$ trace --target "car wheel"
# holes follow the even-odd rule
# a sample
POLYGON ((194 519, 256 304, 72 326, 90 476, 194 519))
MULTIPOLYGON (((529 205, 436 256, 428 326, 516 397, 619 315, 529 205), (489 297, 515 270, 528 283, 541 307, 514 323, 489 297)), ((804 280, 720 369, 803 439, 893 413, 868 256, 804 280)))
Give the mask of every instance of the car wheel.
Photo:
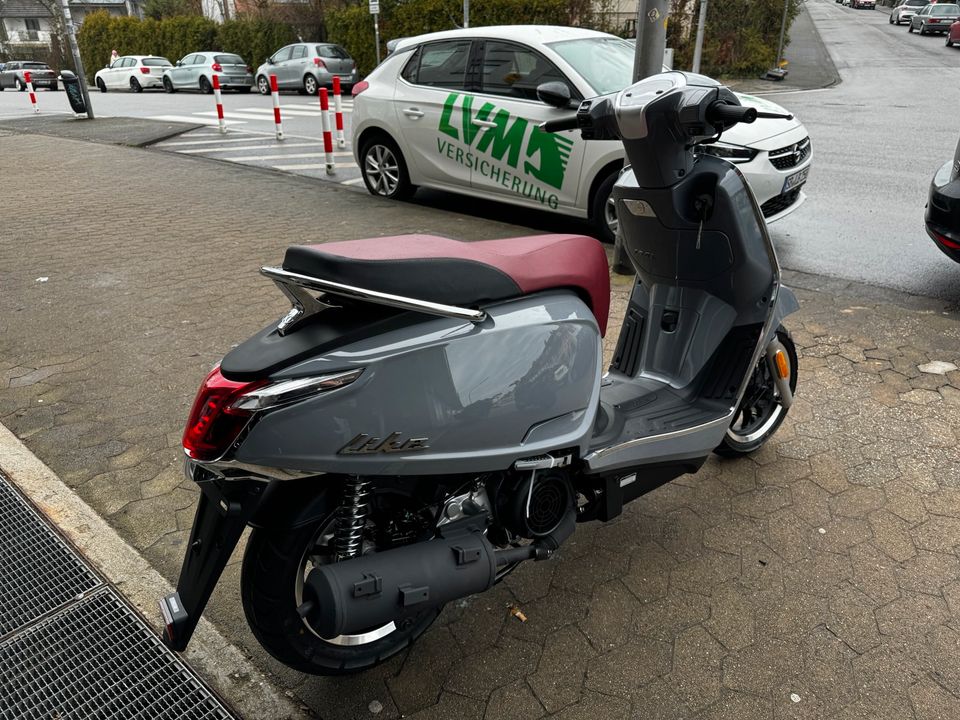
POLYGON ((168 77, 163 77, 163 87, 166 93, 171 94, 175 93, 176 91, 171 79, 168 77))
POLYGON ((311 74, 307 74, 304 78, 303 83, 303 89, 306 95, 314 96, 318 94, 318 90, 319 88, 317 79, 311 74))
POLYGON ((106 93, 107 89, 104 82, 101 77, 96 79, 96 84, 101 93, 106 93))
POLYGON ((608 243, 615 242, 618 225, 616 206, 612 196, 612 189, 619 175, 619 169, 608 175, 598 186, 591 203, 591 218, 597 233, 597 237, 603 242, 608 243))
POLYGON ((143 90, 142 86, 136 78, 130 78, 130 88, 133 93, 141 93, 143 90))
POLYGON ((206 77, 201 75, 199 82, 199 89, 202 94, 210 94, 214 91, 210 82, 206 77))
POLYGON ((15 78, 15 85, 16 89, 20 92, 22 92, 26 90, 26 86, 19 78, 15 78))
POLYGON ((913 33, 913 25, 912 20, 908 25, 908 33, 913 33))
POLYGON ((360 155, 360 165, 364 182, 370 194, 392 199, 404 199, 412 196, 416 188, 410 182, 405 162, 401 152, 395 143, 386 135, 377 135, 364 142, 360 155))
POLYGON ((57 84, 54 84, 50 86, 49 90, 55 92, 59 90, 59 88, 57 84))
POLYGON ((946 35, 945 42, 945 46, 948 47, 953 47, 953 43, 951 39, 951 38, 949 31, 946 35))
POLYGON ((265 96, 271 94, 271 90, 270 83, 267 77, 262 75, 257 78, 257 87, 260 94, 265 96))

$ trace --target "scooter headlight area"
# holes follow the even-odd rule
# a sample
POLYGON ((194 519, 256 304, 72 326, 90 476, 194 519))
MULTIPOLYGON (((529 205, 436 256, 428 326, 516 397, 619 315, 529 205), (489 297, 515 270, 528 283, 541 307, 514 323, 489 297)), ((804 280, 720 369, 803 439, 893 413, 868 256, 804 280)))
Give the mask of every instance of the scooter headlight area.
POLYGON ((576 114, 543 124, 546 132, 577 129, 585 139, 622 140, 631 165, 613 187, 624 243, 638 276, 609 370, 602 367, 602 342, 610 304, 606 252, 595 239, 574 235, 548 235, 466 243, 420 234, 289 248, 281 267, 262 269, 292 303, 289 313, 231 351, 201 386, 183 439, 191 476, 203 490, 176 592, 162 602, 169 646, 183 650, 243 530, 253 527, 244 554, 242 597, 247 620, 258 641, 278 660, 304 673, 337 674, 364 670, 387 659, 425 632, 446 603, 488 589, 523 563, 553 558, 579 522, 610 521, 632 500, 685 473, 696 472, 712 452, 737 456, 758 450, 783 423, 797 389, 797 352, 782 320, 799 307, 793 294, 780 284, 780 269, 757 201, 734 163, 738 152, 717 142, 731 126, 778 115, 742 106, 732 92, 704 76, 665 72, 619 93, 583 101, 576 114))

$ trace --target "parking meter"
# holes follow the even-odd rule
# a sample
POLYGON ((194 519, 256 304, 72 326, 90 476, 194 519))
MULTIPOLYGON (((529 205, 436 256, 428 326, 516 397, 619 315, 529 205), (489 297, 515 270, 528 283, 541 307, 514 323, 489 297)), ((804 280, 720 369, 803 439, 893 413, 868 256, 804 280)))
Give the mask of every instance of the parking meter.
POLYGON ((76 74, 68 70, 62 70, 59 79, 63 86, 67 96, 70 106, 76 114, 87 114, 87 108, 84 99, 80 81, 76 74))

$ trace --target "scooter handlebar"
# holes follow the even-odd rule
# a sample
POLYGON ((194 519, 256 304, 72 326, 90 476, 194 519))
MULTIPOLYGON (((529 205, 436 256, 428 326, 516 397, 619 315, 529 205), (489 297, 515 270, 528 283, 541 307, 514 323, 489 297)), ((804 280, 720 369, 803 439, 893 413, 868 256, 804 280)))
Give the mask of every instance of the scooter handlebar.
POLYGON ((722 125, 731 125, 737 123, 752 123, 757 119, 758 113, 756 109, 739 105, 735 105, 722 102, 715 102, 707 109, 706 118, 710 123, 722 125))
POLYGON ((576 129, 579 127, 577 114, 546 121, 540 124, 539 127, 546 132, 550 133, 576 129))

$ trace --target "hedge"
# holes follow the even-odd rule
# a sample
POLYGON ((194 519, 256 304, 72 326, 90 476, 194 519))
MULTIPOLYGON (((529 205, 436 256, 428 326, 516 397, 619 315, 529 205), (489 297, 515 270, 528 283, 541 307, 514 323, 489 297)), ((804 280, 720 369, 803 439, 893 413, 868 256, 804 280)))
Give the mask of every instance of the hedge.
POLYGON ((77 36, 84 67, 91 83, 96 72, 108 64, 114 48, 120 55, 159 55, 175 62, 191 52, 214 50, 236 53, 255 68, 279 48, 296 40, 293 28, 283 23, 257 19, 238 19, 219 24, 207 18, 196 16, 173 17, 160 20, 111 16, 103 10, 86 16, 77 36))
MULTIPOLYGON (((381 57, 385 56, 385 45, 388 40, 455 28, 462 20, 462 0, 381 0, 379 17, 381 48, 381 57)), ((471 26, 531 24, 569 25, 569 3, 565 0, 486 0, 471 4, 471 26)), ((362 75, 370 72, 376 64, 374 25, 366 4, 327 11, 326 26, 329 39, 345 47, 356 60, 362 75)))

